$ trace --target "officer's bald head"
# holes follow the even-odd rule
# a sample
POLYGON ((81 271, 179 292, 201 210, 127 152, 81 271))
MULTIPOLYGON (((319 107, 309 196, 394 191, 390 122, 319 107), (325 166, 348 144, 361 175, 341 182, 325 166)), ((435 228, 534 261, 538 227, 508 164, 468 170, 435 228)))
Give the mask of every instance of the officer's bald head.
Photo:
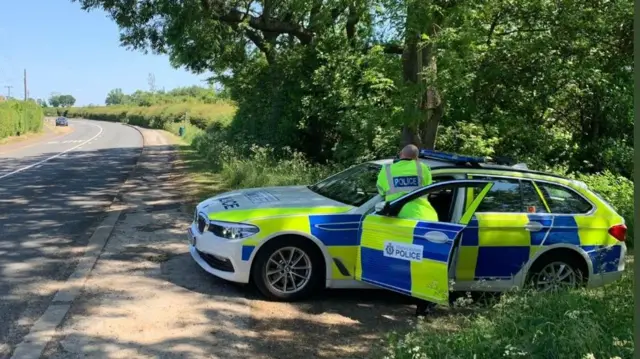
POLYGON ((418 158, 419 152, 418 147, 412 144, 408 144, 410 145, 406 145, 401 151, 400 154, 400 158, 402 159, 406 159, 417 160, 418 158))

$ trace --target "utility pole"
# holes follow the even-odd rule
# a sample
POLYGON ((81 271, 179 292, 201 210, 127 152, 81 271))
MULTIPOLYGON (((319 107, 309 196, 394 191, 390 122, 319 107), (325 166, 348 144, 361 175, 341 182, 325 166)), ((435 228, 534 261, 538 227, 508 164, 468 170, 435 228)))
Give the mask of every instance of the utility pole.
POLYGON ((11 88, 14 86, 8 85, 7 85, 3 87, 7 88, 7 98, 9 99, 11 96, 11 88))
POLYGON ((24 71, 24 101, 27 101, 28 97, 27 82, 27 73, 25 68, 24 71))

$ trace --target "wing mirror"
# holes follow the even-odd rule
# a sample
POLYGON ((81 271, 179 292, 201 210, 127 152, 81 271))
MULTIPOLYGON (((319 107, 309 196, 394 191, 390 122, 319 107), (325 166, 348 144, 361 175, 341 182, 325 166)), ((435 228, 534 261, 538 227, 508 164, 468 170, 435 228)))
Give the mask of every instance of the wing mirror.
POLYGON ((389 202, 382 201, 375 204, 375 212, 378 214, 385 215, 388 213, 389 207, 389 202))

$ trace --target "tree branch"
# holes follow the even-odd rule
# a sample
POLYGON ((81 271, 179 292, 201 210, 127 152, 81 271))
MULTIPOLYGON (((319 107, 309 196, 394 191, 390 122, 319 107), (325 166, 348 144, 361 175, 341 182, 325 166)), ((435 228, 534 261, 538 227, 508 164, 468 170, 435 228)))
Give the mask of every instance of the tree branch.
POLYGON ((265 40, 258 32, 254 30, 249 28, 245 28, 245 34, 256 46, 259 50, 265 54, 268 63, 273 63, 274 57, 273 49, 269 46, 265 40))
POLYGON ((357 10, 352 3, 349 7, 349 12, 347 18, 346 27, 347 37, 349 41, 353 43, 356 33, 356 26, 360 19, 360 15, 357 10))
POLYGON ((520 33, 537 32, 544 32, 550 30, 546 28, 521 28, 523 29, 518 29, 510 31, 507 31, 494 34, 497 36, 504 36, 516 33, 520 33))
POLYGON ((300 25, 267 18, 263 16, 258 17, 246 14, 234 8, 230 9, 224 9, 224 6, 214 0, 201 0, 201 4, 204 10, 209 13, 212 19, 229 24, 239 24, 243 22, 247 22, 248 26, 256 30, 281 34, 290 34, 299 39, 301 43, 306 44, 310 43, 313 37, 313 33, 309 31, 300 25))
POLYGON ((494 18, 492 22, 488 33, 486 45, 489 46, 491 45, 492 37, 499 20, 501 16, 501 12, 499 11, 494 18))
POLYGON ((404 50, 404 46, 403 45, 395 44, 383 44, 384 52, 384 53, 389 54, 395 54, 399 55, 403 54, 404 50))
POLYGON ((365 52, 370 50, 375 46, 382 46, 383 48, 383 52, 387 54, 402 55, 404 51, 404 45, 398 44, 371 44, 367 46, 366 46, 364 50, 365 52))

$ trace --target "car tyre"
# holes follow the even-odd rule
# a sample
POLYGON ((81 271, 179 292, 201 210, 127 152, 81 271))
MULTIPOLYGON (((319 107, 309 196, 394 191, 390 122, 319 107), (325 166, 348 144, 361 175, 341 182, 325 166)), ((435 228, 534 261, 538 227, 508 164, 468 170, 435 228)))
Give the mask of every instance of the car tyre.
POLYGON ((320 250, 309 240, 293 237, 282 237, 268 242, 262 247, 254 260, 252 268, 252 281, 260 292, 268 299, 273 301, 290 302, 306 299, 319 290, 325 278, 325 271, 324 258, 320 250), (285 276, 279 281, 274 283, 281 275, 285 276), (299 289, 295 289, 295 284, 301 285, 299 289), (310 267, 308 271, 300 268, 310 267), (283 291, 285 284, 288 291, 283 291))
POLYGON ((578 255, 568 255, 564 252, 551 252, 535 261, 529 271, 528 278, 526 284, 528 288, 540 291, 553 291, 573 289, 583 287, 586 283, 585 268, 576 256, 578 255))

